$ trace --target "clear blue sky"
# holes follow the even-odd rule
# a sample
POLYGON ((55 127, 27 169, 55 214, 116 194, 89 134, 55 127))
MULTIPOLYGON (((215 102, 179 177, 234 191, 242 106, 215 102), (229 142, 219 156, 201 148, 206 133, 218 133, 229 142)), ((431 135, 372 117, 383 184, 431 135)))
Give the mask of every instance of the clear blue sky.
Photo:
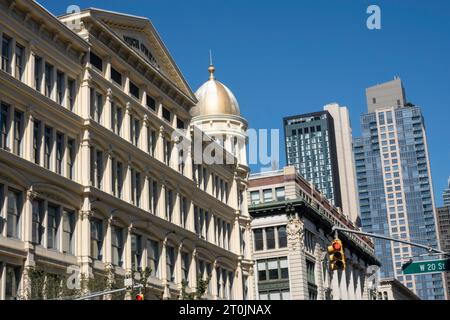
MULTIPOLYGON (((354 135, 360 134, 359 116, 366 111, 365 87, 390 80, 397 74, 403 80, 408 100, 422 107, 426 122, 436 202, 439 206, 442 202, 442 192, 450 172, 450 0, 408 1, 393 0, 385 1, 317 0, 313 1, 211 0, 171 0, 129 1, 109 0, 57 1, 39 0, 41 4, 56 15, 64 13, 68 5, 75 4, 83 8, 94 7, 148 17, 153 22, 194 92, 208 77, 209 49, 213 50, 217 78, 232 89, 240 104, 242 113, 253 128, 282 128, 282 118, 289 115, 320 110, 328 102, 336 102, 349 107, 354 135), (371 4, 380 5, 382 12, 382 29, 373 31, 366 29, 366 9, 371 4)), ((284 165, 284 148, 281 152, 281 165, 284 165)))

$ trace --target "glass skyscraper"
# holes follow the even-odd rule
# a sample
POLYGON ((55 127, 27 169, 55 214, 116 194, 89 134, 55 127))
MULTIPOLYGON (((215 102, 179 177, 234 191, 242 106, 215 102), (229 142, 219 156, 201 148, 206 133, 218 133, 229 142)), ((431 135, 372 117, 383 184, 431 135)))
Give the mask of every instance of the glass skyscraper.
MULTIPOLYGON (((354 151, 362 229, 368 232, 389 235, 395 238, 417 242, 437 248, 439 247, 438 243, 434 202, 424 120, 420 108, 405 102, 403 85, 397 77, 395 80, 367 89, 367 97, 369 112, 361 116, 362 136, 354 140, 354 151)), ((419 275, 402 275, 402 265, 413 257, 414 260, 431 258, 422 255, 426 254, 426 250, 399 243, 375 239, 375 249, 377 257, 382 261, 381 277, 395 277, 423 299, 445 299, 442 273, 419 275)))
POLYGON ((443 195, 443 205, 446 206, 450 207, 450 177, 448 180, 448 187, 444 190, 443 195))
POLYGON ((334 128, 333 119, 328 110, 283 118, 284 123, 286 159, 288 166, 294 166, 301 175, 307 180, 313 183, 321 193, 337 207, 341 207, 341 198, 340 191, 334 128))

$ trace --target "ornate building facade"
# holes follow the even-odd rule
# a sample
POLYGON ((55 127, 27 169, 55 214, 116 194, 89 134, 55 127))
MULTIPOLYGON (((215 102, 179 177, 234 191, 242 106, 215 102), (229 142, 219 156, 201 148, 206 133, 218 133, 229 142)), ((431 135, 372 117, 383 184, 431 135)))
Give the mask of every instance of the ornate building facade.
POLYGON ((0 0, 0 51, 2 55, 0 78, 0 132, 0 299, 26 297, 30 282, 28 271, 36 266, 44 269, 47 275, 65 274, 68 268, 75 267, 90 277, 111 277, 119 282, 138 269, 151 268, 147 298, 179 299, 185 282, 188 292, 195 291, 200 278, 209 280, 205 299, 253 299, 253 276, 251 254, 250 218, 246 205, 248 168, 245 155, 245 139, 246 121, 240 117, 238 104, 230 90, 212 78, 194 95, 150 21, 145 18, 93 9, 56 18, 33 0, 0 0), (222 150, 230 161, 224 164, 206 163, 194 155, 195 131, 201 131, 200 153, 211 145, 222 150), (177 132, 187 143, 188 148, 180 147, 180 139, 172 139, 177 132), (210 81, 223 90, 210 88, 210 81))
POLYGON ((344 271, 330 271, 327 248, 334 239, 333 225, 358 230, 350 218, 335 207, 315 187, 296 172, 296 168, 292 166, 279 171, 250 175, 248 191, 250 199, 249 211, 252 217, 253 243, 253 254, 255 259, 257 279, 255 279, 256 294, 259 299, 281 300, 365 300, 372 299, 372 291, 368 284, 370 273, 367 269, 371 266, 380 266, 379 262, 375 256, 373 243, 366 237, 339 233, 339 237, 343 242, 346 259, 346 267, 344 271))

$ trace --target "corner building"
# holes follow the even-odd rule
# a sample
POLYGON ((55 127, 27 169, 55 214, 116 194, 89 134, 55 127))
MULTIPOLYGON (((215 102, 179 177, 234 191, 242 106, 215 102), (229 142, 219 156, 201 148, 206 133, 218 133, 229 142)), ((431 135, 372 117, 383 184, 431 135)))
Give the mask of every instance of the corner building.
POLYGON ((258 299, 281 300, 371 300, 375 296, 370 284, 371 268, 381 265, 375 256, 373 242, 365 236, 340 232, 338 235, 344 244, 346 265, 345 270, 331 271, 329 264, 328 247, 336 237, 331 227, 336 226, 349 229, 359 230, 350 218, 335 207, 318 189, 313 183, 308 181, 299 174, 293 165, 278 171, 260 173, 251 175, 249 179, 249 192, 252 200, 248 207, 252 217, 253 249, 258 278, 255 282, 258 299))
MULTIPOLYGON (((75 266, 84 274, 123 283, 123 279, 139 268, 152 267, 146 299, 179 299, 183 282, 187 281, 187 292, 195 292, 198 278, 210 279, 205 295, 206 299, 253 299, 253 273, 250 240, 250 218, 245 207, 248 170, 245 154, 245 140, 241 139, 247 127, 246 121, 240 117, 237 102, 229 89, 215 99, 211 97, 216 93, 206 90, 194 95, 149 19, 95 9, 90 9, 56 18, 33 0, 0 0, 0 51, 2 55, 0 77, 0 169, 0 299, 26 298, 30 282, 28 271, 35 266, 43 268, 47 277, 66 273, 67 268, 75 266), (230 164, 208 164, 195 162, 191 146, 185 151, 171 138, 175 130, 186 130, 188 139, 201 122, 202 117, 209 117, 209 128, 215 128, 225 135, 230 127, 232 132, 222 145, 224 152, 235 160, 230 164), (216 110, 210 101, 219 101, 223 108, 216 110), (204 100, 205 91, 210 99, 204 100)), ((203 131, 202 136, 217 133, 203 131)))

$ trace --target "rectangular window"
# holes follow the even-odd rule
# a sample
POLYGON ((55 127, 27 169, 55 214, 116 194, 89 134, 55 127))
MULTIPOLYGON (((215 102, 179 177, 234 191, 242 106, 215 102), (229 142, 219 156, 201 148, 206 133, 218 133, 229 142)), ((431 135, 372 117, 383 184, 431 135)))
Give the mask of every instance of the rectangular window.
POLYGON ((199 216, 199 210, 197 206, 194 206, 194 223, 195 233, 198 235, 200 235, 200 231, 199 216))
POLYGON ((0 148, 5 149, 7 149, 8 145, 8 123, 9 105, 7 105, 3 103, 1 103, 0 110, 0 148))
POLYGON ((272 201, 272 189, 265 189, 264 191, 263 189, 263 194, 264 202, 268 202, 272 201))
POLYGON ((187 227, 188 211, 188 203, 186 198, 184 197, 182 198, 181 211, 181 225, 185 228, 187 227))
POLYGON ((73 139, 68 139, 67 144, 68 151, 67 162, 67 174, 69 179, 73 179, 74 178, 74 174, 75 154, 76 154, 75 147, 75 140, 73 139))
POLYGON ((184 121, 180 120, 182 119, 177 118, 177 129, 183 129, 185 128, 185 124, 184 121))
POLYGON ((2 41, 2 54, 1 67, 3 71, 8 73, 11 74, 11 58, 12 54, 11 50, 12 40, 8 35, 3 34, 2 41))
POLYGON ((158 242, 152 240, 148 240, 147 243, 147 265, 151 270, 151 276, 155 277, 159 277, 159 261, 160 259, 159 246, 158 242))
POLYGON ((116 172, 117 184, 116 183, 117 197, 122 198, 123 177, 123 165, 121 162, 117 162, 116 168, 116 172))
POLYGON ((99 123, 101 123, 102 116, 103 110, 103 97, 100 93, 93 91, 95 92, 93 96, 94 99, 92 107, 94 112, 94 120, 99 123))
POLYGON ((90 226, 91 240, 91 257, 96 260, 102 261, 103 257, 103 223, 100 219, 92 218, 90 222, 91 228, 90 226))
POLYGON ((102 187, 103 169, 103 152, 98 150, 96 152, 96 157, 94 167, 95 165, 95 175, 96 187, 99 189, 103 188, 102 187))
POLYGON ((152 206, 153 214, 156 214, 158 201, 158 186, 156 181, 153 181, 152 184, 152 206))
POLYGON ((140 91, 137 85, 136 85, 132 82, 130 80, 129 85, 129 90, 131 95, 135 97, 135 98, 139 100, 140 96, 140 91))
POLYGON ((279 248, 283 248, 287 247, 287 237, 286 228, 285 226, 281 226, 279 227, 278 228, 278 242, 279 248))
POLYGON ((23 81, 23 77, 25 64, 25 49, 22 45, 16 44, 15 53, 15 75, 16 79, 23 81))
POLYGON ((175 280, 175 272, 174 274, 175 266, 175 250, 173 247, 167 246, 166 249, 166 266, 167 270, 166 274, 167 276, 167 280, 170 282, 174 282, 175 280))
POLYGON ((64 253, 72 254, 72 256, 75 252, 75 242, 74 238, 75 230, 75 213, 71 211, 64 209, 62 219, 62 249, 64 253))
POLYGON ((181 266, 182 270, 182 280, 187 281, 189 280, 189 271, 190 267, 189 254, 185 252, 182 252, 181 255, 182 262, 181 266))
POLYGON ((251 191, 250 194, 251 202, 252 206, 254 204, 259 204, 260 202, 260 198, 259 191, 251 191))
POLYGON ((134 119, 134 124, 133 122, 134 128, 134 135, 132 137, 134 146, 138 146, 140 133, 140 123, 139 119, 134 119))
POLYGON ((115 266, 122 267, 123 265, 123 256, 124 244, 123 233, 123 229, 116 226, 112 226, 112 264, 115 266))
POLYGON ((53 69, 55 68, 51 65, 47 63, 45 65, 45 96, 48 96, 46 97, 51 98, 52 93, 54 84, 53 73, 53 69))
POLYGON ((58 232, 60 220, 60 216, 59 207, 55 205, 49 204, 47 210, 47 248, 54 249, 59 249, 58 236, 58 232))
POLYGON ((7 217, 7 237, 18 238, 16 239, 21 239, 21 223, 22 201, 22 192, 10 189, 8 190, 7 217))
POLYGON ((90 61, 91 65, 98 69, 98 70, 103 71, 103 61, 99 56, 92 52, 90 52, 90 61))
POLYGON ((277 259, 272 259, 267 261, 268 279, 269 280, 278 280, 279 278, 279 274, 278 263, 277 259))
POLYGON ((156 100, 154 98, 147 94, 146 97, 146 103, 147 107, 149 107, 152 111, 156 111, 156 100))
POLYGON ((45 127, 44 147, 44 166, 45 168, 50 170, 51 168, 51 158, 53 146, 53 129, 49 127, 45 127))
POLYGON ((172 145, 170 141, 165 138, 164 139, 164 163, 169 166, 170 166, 171 155, 172 149, 172 145))
POLYGON ((254 232, 255 250, 258 251, 264 250, 263 232, 263 229, 255 229, 254 232))
POLYGON ((171 121, 171 113, 168 109, 167 110, 164 106, 162 112, 163 119, 170 123, 171 121))
POLYGON ((36 55, 35 54, 34 61, 34 87, 37 91, 41 92, 43 65, 42 67, 43 62, 42 58, 36 55))
POLYGON ((62 169, 64 153, 65 148, 64 147, 64 135, 61 133, 57 132, 56 137, 56 173, 61 174, 62 174, 62 169))
POLYGON ((43 245, 43 237, 45 232, 44 219, 45 214, 44 205, 44 201, 38 199, 34 199, 32 203, 32 241, 34 244, 38 244, 43 245))
POLYGON ((114 82, 120 86, 122 86, 122 76, 120 72, 115 69, 116 68, 111 67, 111 78, 114 82))
POLYGON ((275 249, 275 228, 273 227, 268 227, 270 228, 266 228, 266 238, 267 248, 268 250, 273 249, 275 249))
POLYGON ((24 125, 23 126, 24 121, 24 117, 23 112, 18 111, 14 111, 14 122, 13 135, 14 133, 13 142, 13 153, 19 156, 21 155, 21 144, 23 135, 24 125))
POLYGON ((279 187, 281 188, 276 188, 275 190, 277 201, 284 201, 285 199, 285 188, 283 187, 279 187))
POLYGON ((123 116, 122 109, 118 105, 113 102, 111 102, 111 128, 113 132, 120 136, 122 123, 123 116))
POLYGON ((7 265, 6 266, 4 270, 5 276, 5 300, 15 300, 19 299, 19 291, 21 276, 21 268, 7 265))
POLYGON ((131 237, 131 246, 132 266, 132 270, 141 270, 142 268, 142 236, 140 235, 132 234, 131 237))
POLYGON ((139 172, 135 172, 135 198, 134 202, 137 207, 140 207, 141 189, 141 175, 139 172))
POLYGON ((166 188, 166 196, 165 200, 166 204, 166 218, 168 221, 172 221, 173 203, 173 193, 171 190, 167 190, 167 186, 166 188))
POLYGON ((65 74, 58 70, 57 72, 57 76, 56 85, 57 90, 56 102, 61 105, 64 105, 64 94, 65 86, 64 82, 65 78, 65 74))
POLYGON ((315 264, 307 259, 306 261, 307 277, 307 282, 310 284, 315 284, 315 264))
POLYGON ((33 153, 34 163, 39 165, 40 163, 40 157, 41 137, 41 125, 40 121, 36 120, 34 120, 33 125, 33 153))
POLYGON ((155 156, 156 144, 157 140, 156 139, 156 132, 149 127, 148 128, 148 151, 150 155, 154 157, 155 156))
POLYGON ((67 100, 69 109, 72 111, 74 110, 76 93, 76 87, 75 80, 70 78, 69 77, 67 82, 68 88, 68 95, 67 100))

